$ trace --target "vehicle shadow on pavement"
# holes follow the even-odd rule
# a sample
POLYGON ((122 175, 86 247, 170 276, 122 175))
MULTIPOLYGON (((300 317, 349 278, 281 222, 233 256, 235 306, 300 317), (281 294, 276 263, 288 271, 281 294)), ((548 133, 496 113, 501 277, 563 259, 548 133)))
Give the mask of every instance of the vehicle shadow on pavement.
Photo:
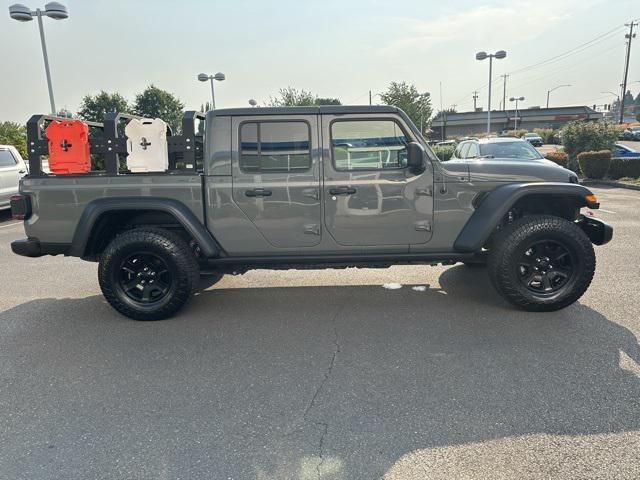
POLYGON ((634 370, 640 362, 639 342, 631 332, 580 303, 558 312, 537 314, 514 310, 491 290, 484 271, 453 266, 440 276, 440 288, 384 290, 381 285, 272 288, 211 289, 201 292, 179 317, 162 322, 134 322, 115 315, 101 297, 31 301, 0 314, 8 332, 2 340, 0 409, 5 412, 0 421, 0 464, 5 478, 36 478, 47 465, 53 478, 187 478, 324 479, 379 478, 389 472, 402 479, 397 461, 414 451, 535 434, 578 436, 639 430, 640 382, 634 370))

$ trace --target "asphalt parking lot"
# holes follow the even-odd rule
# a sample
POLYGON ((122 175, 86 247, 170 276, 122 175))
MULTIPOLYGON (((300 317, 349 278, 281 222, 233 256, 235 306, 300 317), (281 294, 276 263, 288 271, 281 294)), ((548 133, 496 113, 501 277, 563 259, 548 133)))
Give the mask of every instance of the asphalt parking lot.
POLYGON ((9 242, 24 233, 0 211, 0 457, 0 478, 23 479, 387 479, 640 478, 640 349, 637 338, 640 333, 640 192, 611 188, 596 188, 603 207, 598 215, 615 226, 613 242, 597 249, 598 266, 593 285, 579 303, 556 313, 536 314, 515 310, 492 291, 483 269, 469 269, 463 266, 293 272, 256 271, 230 278, 200 293, 177 318, 161 322, 135 322, 119 316, 104 302, 97 285, 95 265, 68 258, 25 259, 10 254, 9 242), (400 283, 401 289, 384 289, 387 283, 400 283))

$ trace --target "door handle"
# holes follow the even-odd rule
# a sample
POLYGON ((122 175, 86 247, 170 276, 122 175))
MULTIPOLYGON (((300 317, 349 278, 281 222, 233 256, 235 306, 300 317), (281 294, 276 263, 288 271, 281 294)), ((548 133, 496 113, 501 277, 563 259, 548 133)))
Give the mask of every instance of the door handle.
POLYGON ((245 191, 245 195, 248 197, 265 197, 270 196, 272 195, 272 191, 261 188, 255 188, 257 189, 249 190, 245 191))
POLYGON ((27 172, 24 170, 19 170, 18 173, 20 174, 24 174, 27 172))
POLYGON ((338 187, 329 189, 329 194, 332 195, 351 195, 356 193, 357 192, 356 188, 351 187, 341 186, 342 187, 338 187))

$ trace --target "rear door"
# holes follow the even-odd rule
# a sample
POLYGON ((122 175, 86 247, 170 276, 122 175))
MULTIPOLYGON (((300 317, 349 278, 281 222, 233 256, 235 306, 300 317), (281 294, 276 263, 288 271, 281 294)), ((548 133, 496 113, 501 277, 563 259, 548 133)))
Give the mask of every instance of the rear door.
POLYGON ((0 207, 6 207, 9 203, 10 196, 18 193, 19 181, 22 176, 25 172, 22 169, 26 168, 20 164, 12 153, 10 149, 2 148, 0 151, 0 207))
POLYGON ((328 232, 338 244, 349 246, 395 246, 406 247, 425 243, 430 240, 433 215, 433 172, 431 163, 427 162, 425 172, 418 174, 412 173, 407 167, 407 144, 415 140, 410 130, 400 117, 392 116, 373 118, 369 115, 322 115, 322 132, 325 145, 324 178, 324 220, 328 232))
POLYGON ((278 248, 307 247, 317 245, 321 240, 320 163, 318 143, 318 115, 278 116, 277 120, 260 117, 233 117, 234 142, 238 146, 232 162, 233 188, 233 200, 257 228, 270 245, 278 248))

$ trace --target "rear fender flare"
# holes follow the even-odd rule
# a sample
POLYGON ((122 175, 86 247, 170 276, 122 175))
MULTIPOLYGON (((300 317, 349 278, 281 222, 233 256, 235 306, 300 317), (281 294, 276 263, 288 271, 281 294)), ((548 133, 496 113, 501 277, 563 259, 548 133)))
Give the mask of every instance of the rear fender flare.
POLYGON ((563 183, 518 183, 503 185, 488 193, 482 200, 480 204, 465 225, 454 243, 454 249, 459 252, 475 252, 480 250, 487 241, 499 223, 518 200, 528 195, 535 194, 551 194, 581 198, 581 205, 596 209, 600 206, 585 199, 589 195, 593 195, 589 189, 579 184, 563 183))
POLYGON ((71 256, 84 257, 90 236, 97 221, 103 213, 115 211, 132 211, 141 210, 166 212, 174 217, 196 241, 205 257, 215 257, 220 255, 221 248, 203 224, 189 208, 183 203, 173 199, 153 197, 119 197, 117 198, 104 198, 96 199, 88 203, 81 216, 74 234, 69 254, 71 256))

